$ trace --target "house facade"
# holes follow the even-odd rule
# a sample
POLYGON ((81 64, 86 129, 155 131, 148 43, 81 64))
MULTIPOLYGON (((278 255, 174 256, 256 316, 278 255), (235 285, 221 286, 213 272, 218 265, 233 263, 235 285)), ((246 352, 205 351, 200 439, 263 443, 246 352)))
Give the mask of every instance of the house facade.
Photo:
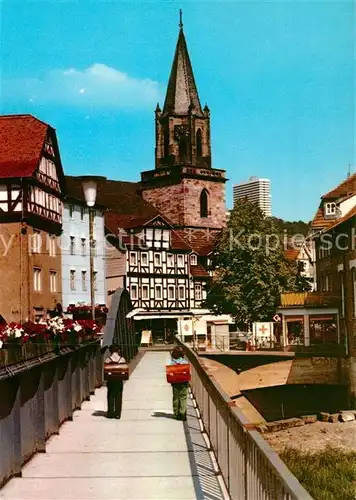
MULTIPOLYGON (((67 309, 68 305, 80 303, 87 305, 91 304, 90 259, 89 211, 84 198, 81 182, 74 177, 65 176, 67 194, 64 202, 63 219, 63 232, 61 237, 62 255, 62 281, 63 307, 67 309)), ((97 206, 94 211, 94 292, 95 304, 102 305, 106 304, 105 255, 104 209, 97 206)))
POLYGON ((0 313, 7 322, 33 320, 42 316, 56 307, 61 301, 62 290, 61 261, 61 249, 58 238, 62 230, 63 196, 65 183, 56 134, 53 128, 30 115, 0 116, 0 238, 1 242, 0 273, 3 285, 0 289, 0 313))

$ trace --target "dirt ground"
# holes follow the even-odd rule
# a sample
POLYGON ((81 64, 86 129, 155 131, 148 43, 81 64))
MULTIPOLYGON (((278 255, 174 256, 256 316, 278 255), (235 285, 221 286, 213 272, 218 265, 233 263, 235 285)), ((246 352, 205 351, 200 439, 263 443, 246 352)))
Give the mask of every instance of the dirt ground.
POLYGON ((318 422, 273 433, 267 433, 263 434, 264 439, 270 444, 275 451, 280 452, 286 447, 292 447, 298 449, 303 452, 315 452, 323 450, 328 445, 340 448, 346 451, 356 451, 356 420, 351 422, 339 423, 330 423, 318 422))
MULTIPOLYGON (((286 447, 293 447, 303 451, 315 452, 322 450, 328 445, 341 448, 349 451, 356 450, 356 419, 355 421, 343 423, 330 423, 318 422, 273 433, 264 433, 262 436, 272 447, 275 451, 280 452, 286 447)), ((239 376, 231 369, 215 361, 203 357, 201 360, 210 376, 215 379, 228 396, 239 394, 241 386, 248 387, 250 383, 252 386, 256 385, 256 369, 239 376)), ((238 398, 235 403, 246 415, 250 421, 256 424, 260 423, 265 420, 250 403, 244 398, 238 398)), ((270 371, 272 375, 271 366, 266 366, 270 371)))

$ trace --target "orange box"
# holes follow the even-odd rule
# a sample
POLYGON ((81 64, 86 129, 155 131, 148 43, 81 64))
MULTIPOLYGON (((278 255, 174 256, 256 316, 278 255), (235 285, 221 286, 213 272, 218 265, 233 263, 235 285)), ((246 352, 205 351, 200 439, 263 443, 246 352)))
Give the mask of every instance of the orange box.
POLYGON ((171 384, 179 383, 190 382, 191 378, 190 365, 191 364, 188 363, 184 364, 166 365, 166 372, 167 382, 171 384))

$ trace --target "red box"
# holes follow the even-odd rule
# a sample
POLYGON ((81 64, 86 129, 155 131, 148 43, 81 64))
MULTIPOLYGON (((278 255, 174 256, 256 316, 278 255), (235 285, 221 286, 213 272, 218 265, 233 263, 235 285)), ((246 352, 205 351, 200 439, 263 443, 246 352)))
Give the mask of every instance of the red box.
POLYGON ((190 382, 191 378, 190 365, 188 362, 187 364, 183 364, 167 365, 166 368, 166 372, 167 382, 171 384, 179 383, 190 382))
POLYGON ((128 380, 129 378, 129 369, 128 364, 124 363, 115 364, 113 363, 106 363, 108 364, 104 364, 104 379, 107 381, 111 381, 128 380))

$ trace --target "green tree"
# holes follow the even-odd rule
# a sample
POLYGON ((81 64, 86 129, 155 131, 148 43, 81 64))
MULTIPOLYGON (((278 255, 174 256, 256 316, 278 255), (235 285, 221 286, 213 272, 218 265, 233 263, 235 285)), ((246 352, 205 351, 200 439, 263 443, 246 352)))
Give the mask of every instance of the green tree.
POLYGON ((257 204, 244 201, 238 201, 231 213, 227 228, 222 233, 220 240, 213 253, 211 260, 212 279, 207 288, 208 293, 205 306, 217 314, 228 313, 234 316, 238 325, 242 327, 250 326, 252 322, 271 320, 279 303, 280 294, 284 291, 297 291, 300 272, 296 263, 288 261, 285 257, 281 232, 272 219, 265 217, 257 204))

